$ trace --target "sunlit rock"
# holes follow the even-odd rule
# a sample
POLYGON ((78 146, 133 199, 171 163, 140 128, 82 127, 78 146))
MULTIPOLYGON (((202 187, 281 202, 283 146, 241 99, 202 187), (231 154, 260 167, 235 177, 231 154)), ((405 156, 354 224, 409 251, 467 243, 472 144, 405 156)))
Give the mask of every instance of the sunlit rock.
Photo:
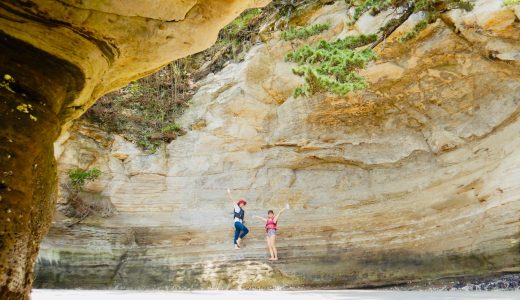
MULTIPOLYGON (((84 149, 89 136, 88 125, 78 123, 62 146, 65 150, 58 160, 62 170, 88 160, 86 166, 104 169, 105 194, 118 211, 110 218, 90 218, 72 227, 66 227, 66 220, 58 218, 43 245, 39 259, 37 283, 39 287, 132 288, 217 288, 324 287, 358 287, 391 284, 456 276, 488 275, 499 272, 519 271, 520 155, 519 123, 520 71, 517 65, 489 57, 483 46, 504 42, 504 53, 512 52, 520 41, 514 33, 520 31, 519 22, 502 22, 501 16, 511 16, 510 8, 495 5, 497 1, 479 1, 474 12, 456 12, 430 25, 414 39, 402 44, 397 38, 407 30, 398 30, 376 49, 380 57, 363 72, 371 84, 367 90, 340 97, 324 94, 306 98, 294 98, 290 92, 302 81, 286 70, 290 66, 283 58, 291 43, 275 39, 253 47, 243 62, 230 65, 220 72, 206 78, 181 121, 183 126, 202 124, 153 154, 125 150, 125 159, 111 159, 111 155, 134 146, 115 136, 117 148, 99 143, 82 156, 66 156, 67 149, 84 149), (265 215, 268 209, 278 210, 288 204, 292 208, 281 218, 278 242, 281 261, 274 263, 267 262, 263 224, 252 220, 251 215, 265 215), (246 218, 251 231, 241 252, 232 248, 232 209, 224 196, 228 187, 236 197, 248 198, 246 218)), ((343 0, 314 12, 309 23, 346 10, 343 0)), ((344 14, 337 24, 349 22, 344 14)), ((347 33, 342 29, 334 33, 341 36, 347 33)), ((363 22, 376 22, 367 16, 363 22)))

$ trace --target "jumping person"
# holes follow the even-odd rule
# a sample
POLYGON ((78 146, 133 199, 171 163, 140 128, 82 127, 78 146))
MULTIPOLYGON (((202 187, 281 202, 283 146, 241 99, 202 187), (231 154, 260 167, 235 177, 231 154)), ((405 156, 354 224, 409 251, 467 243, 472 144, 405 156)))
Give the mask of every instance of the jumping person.
POLYGON ((271 257, 269 259, 270 261, 274 261, 278 260, 277 248, 275 244, 276 240, 277 227, 277 223, 280 216, 287 208, 288 210, 288 204, 287 207, 283 209, 275 216, 273 210, 268 210, 268 217, 267 219, 257 216, 253 217, 260 219, 265 222, 266 236, 266 240, 271 257))
POLYGON ((234 241, 234 245, 235 249, 240 249, 242 240, 249 232, 248 228, 244 224, 244 218, 245 212, 243 208, 247 203, 246 199, 241 198, 236 204, 231 195, 230 189, 228 189, 227 194, 229 199, 232 203, 234 207, 234 224, 235 230, 234 241))

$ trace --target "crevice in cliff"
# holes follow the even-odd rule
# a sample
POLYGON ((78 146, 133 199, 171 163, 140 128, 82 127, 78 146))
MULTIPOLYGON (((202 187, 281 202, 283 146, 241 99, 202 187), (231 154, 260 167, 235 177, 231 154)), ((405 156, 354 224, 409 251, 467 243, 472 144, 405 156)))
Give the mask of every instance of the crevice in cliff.
MULTIPOLYGON (((439 17, 445 25, 457 36, 462 40, 466 42, 466 44, 480 54, 484 59, 498 61, 510 67, 511 63, 507 61, 503 61, 495 57, 496 53, 486 48, 487 45, 477 40, 472 40, 465 35, 456 25, 451 18, 443 14, 439 17)), ((486 34, 486 31, 479 29, 474 33, 480 36, 485 37, 489 39, 498 39, 502 41, 506 41, 513 44, 520 42, 517 39, 501 37, 499 39, 497 36, 490 34, 486 34)), ((465 30, 472 30, 470 27, 465 30)))
POLYGON ((291 166, 291 168, 295 170, 302 169, 324 164, 339 164, 347 166, 353 166, 364 170, 383 169, 390 169, 397 168, 413 160, 417 159, 417 157, 423 155, 432 156, 432 153, 421 149, 416 149, 411 152, 407 155, 397 160, 392 162, 372 163, 368 163, 358 160, 352 160, 337 156, 336 157, 328 156, 330 157, 320 156, 317 154, 308 153, 308 155, 299 161, 297 166, 291 166))
POLYGON ((117 277, 123 278, 123 276, 124 275, 120 274, 121 270, 127 262, 129 250, 127 250, 119 257, 117 265, 115 267, 114 272, 111 278, 111 282, 115 282, 117 277))
MULTIPOLYGON (((308 146, 295 143, 283 143, 267 144, 262 146, 262 149, 266 150, 280 148, 290 148, 295 149, 295 152, 305 155, 305 157, 298 161, 298 168, 306 168, 322 162, 331 163, 336 163, 358 167, 365 170, 379 168, 385 169, 394 168, 402 165, 409 161, 417 158, 417 156, 426 155, 433 157, 439 153, 432 150, 425 138, 425 142, 428 146, 430 151, 423 149, 414 149, 405 155, 393 161, 377 163, 369 163, 359 160, 347 159, 343 156, 338 155, 334 156, 328 154, 324 155, 319 153, 320 150, 329 151, 336 150, 343 153, 345 149, 339 146, 348 145, 357 146, 370 143, 353 143, 345 142, 323 146, 308 146)), ((455 150, 455 148, 451 148, 449 151, 455 150)))
POLYGON ((385 26, 383 31, 380 35, 380 36, 375 42, 370 45, 371 50, 372 49, 379 45, 381 42, 385 41, 387 37, 388 37, 404 23, 407 21, 414 12, 415 8, 415 3, 412 1, 405 6, 404 10, 399 17, 400 18, 390 20, 385 26))

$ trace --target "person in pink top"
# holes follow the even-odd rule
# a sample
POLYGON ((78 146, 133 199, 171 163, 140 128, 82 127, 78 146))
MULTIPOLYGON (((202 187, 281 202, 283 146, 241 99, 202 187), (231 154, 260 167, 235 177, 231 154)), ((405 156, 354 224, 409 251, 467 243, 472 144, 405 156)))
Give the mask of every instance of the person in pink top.
POLYGON ((277 223, 280 216, 287 208, 281 210, 276 216, 273 211, 274 210, 269 210, 267 219, 257 216, 254 217, 260 219, 265 222, 266 236, 266 240, 271 257, 268 259, 272 261, 278 260, 277 248, 275 244, 276 240, 277 227, 277 223))

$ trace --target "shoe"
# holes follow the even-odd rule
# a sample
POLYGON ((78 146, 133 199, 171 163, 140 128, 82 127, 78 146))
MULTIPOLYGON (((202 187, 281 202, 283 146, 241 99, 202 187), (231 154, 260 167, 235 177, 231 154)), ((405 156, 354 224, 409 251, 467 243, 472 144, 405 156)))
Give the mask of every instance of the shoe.
POLYGON ((236 243, 234 246, 235 251, 236 250, 240 250, 240 248, 236 243))
POLYGON ((237 239, 236 243, 240 248, 241 246, 241 239, 239 239, 241 238, 237 239))

